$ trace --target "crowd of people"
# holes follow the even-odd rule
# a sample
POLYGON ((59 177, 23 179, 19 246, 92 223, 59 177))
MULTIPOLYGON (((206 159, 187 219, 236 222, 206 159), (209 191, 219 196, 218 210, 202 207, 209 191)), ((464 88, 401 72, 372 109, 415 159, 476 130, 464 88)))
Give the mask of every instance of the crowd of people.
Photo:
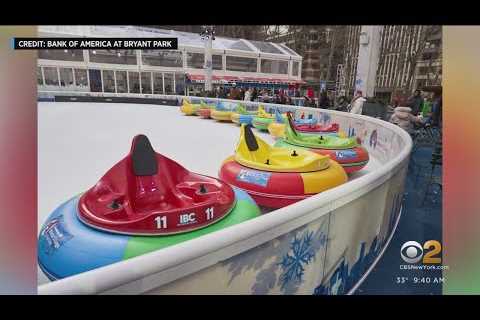
POLYGON ((249 101, 270 103, 283 104, 294 104, 292 100, 293 97, 300 97, 299 90, 275 89, 258 89, 255 87, 248 88, 235 86, 229 87, 220 86, 215 88, 212 92, 206 94, 207 97, 211 97, 235 100, 249 101))
MULTIPOLYGON (((207 93, 206 96, 211 97, 236 100, 260 102, 291 105, 295 105, 292 98, 303 98, 303 106, 335 110, 357 114, 362 114, 364 105, 367 100, 362 91, 357 90, 351 99, 345 96, 340 96, 336 100, 332 98, 331 93, 324 90, 320 94, 316 100, 314 90, 310 87, 305 90, 302 95, 298 88, 280 89, 258 89, 254 87, 247 88, 234 86, 228 87, 218 86, 211 92, 207 93)), ((401 97, 394 97, 391 102, 386 107, 391 116, 386 120, 396 124, 410 133, 420 126, 441 126, 442 102, 442 97, 441 92, 423 92, 417 88, 411 96, 406 99, 401 97)))
POLYGON ((412 96, 411 96, 406 100, 397 98, 393 99, 392 106, 389 107, 393 109, 393 114, 390 119, 391 122, 401 127, 408 132, 411 133, 419 126, 430 126, 441 127, 442 123, 442 96, 440 91, 422 94, 421 90, 416 89, 412 96))
MULTIPOLYGON (((391 115, 387 120, 399 126, 411 134, 419 127, 431 126, 440 127, 442 120, 442 96, 441 91, 430 92, 426 92, 416 89, 412 95, 406 99, 397 96, 392 99, 391 104, 386 107, 391 115)), ((364 105, 367 100, 361 91, 357 91, 349 103, 347 97, 340 97, 334 109, 341 111, 357 114, 362 114, 364 105)))
POLYGON ((319 99, 315 99, 315 91, 310 87, 305 90, 300 90, 299 88, 277 89, 266 88, 260 89, 253 87, 241 87, 233 85, 235 86, 219 86, 210 92, 204 92, 203 96, 208 97, 247 101, 261 102, 270 103, 290 105, 296 105, 295 100, 303 100, 302 106, 325 108, 325 109, 332 108, 334 104, 330 93, 326 91, 321 91, 319 99))

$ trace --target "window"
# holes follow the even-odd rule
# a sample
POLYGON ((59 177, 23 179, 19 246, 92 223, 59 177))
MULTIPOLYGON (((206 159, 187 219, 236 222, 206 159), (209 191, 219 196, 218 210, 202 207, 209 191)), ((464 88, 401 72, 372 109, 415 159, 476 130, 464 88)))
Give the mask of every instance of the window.
POLYGON ((117 86, 117 93, 127 93, 128 91, 127 76, 127 72, 125 71, 115 71, 116 80, 117 86))
POLYGON ((223 56, 221 55, 212 55, 212 66, 213 70, 223 70, 223 56))
POLYGON ((182 73, 176 73, 175 76, 175 90, 176 94, 183 95, 185 90, 185 75, 182 73))
POLYGON ((263 73, 284 74, 288 74, 288 61, 271 60, 263 59, 261 61, 261 72, 263 73))
POLYGON ((285 45, 283 44, 277 44, 280 46, 286 51, 290 54, 293 55, 298 56, 295 52, 285 45))
POLYGON ((435 39, 437 40, 431 40, 430 43, 431 47, 434 48, 441 47, 441 40, 439 39, 435 39))
POLYGON ((292 68, 292 75, 294 76, 298 76, 299 74, 299 63, 300 62, 296 61, 291 62, 293 63, 292 68))
POLYGON ((428 67, 418 67, 418 74, 423 75, 427 73, 428 69, 428 67))
POLYGON ((115 88, 114 71, 112 70, 104 70, 102 71, 103 75, 103 91, 106 92, 115 92, 115 88))
POLYGON ((129 92, 132 93, 140 93, 139 78, 139 73, 137 72, 128 72, 129 86, 129 92))
POLYGON ((254 51, 251 48, 242 41, 240 39, 229 46, 230 49, 240 50, 247 51, 254 51))
POLYGON ((272 44, 267 42, 256 41, 250 40, 249 42, 251 43, 258 49, 262 52, 267 53, 280 54, 284 54, 272 44))
POLYGON ((157 72, 153 73, 154 88, 154 94, 163 94, 163 74, 161 73, 155 73, 157 72))
POLYGON ((45 84, 48 85, 58 86, 59 84, 57 69, 56 67, 44 67, 45 84))
POLYGON ((137 64, 136 55, 136 50, 90 50, 89 52, 90 62, 101 63, 118 64, 135 65, 137 64))
POLYGON ((144 94, 152 94, 151 79, 151 72, 142 72, 141 75, 141 85, 142 91, 140 91, 144 94))
POLYGON ((38 50, 38 58, 41 59, 53 60, 74 61, 84 61, 83 50, 38 50))
POLYGON ((59 69, 60 75, 60 85, 63 87, 73 86, 73 73, 72 68, 61 68, 59 69))
POLYGON ((432 67, 426 66, 421 66, 419 67, 418 68, 418 75, 426 75, 428 74, 433 75, 439 73, 441 74, 441 68, 437 66, 430 66, 432 67))
POLYGON ((172 73, 164 73, 164 80, 165 90, 165 94, 170 94, 174 93, 174 77, 172 73))
POLYGON ((424 88, 422 87, 426 86, 426 80, 418 80, 417 82, 417 86, 415 87, 420 88, 424 88))
POLYGON ((187 67, 190 68, 203 69, 204 65, 204 55, 203 53, 199 53, 187 52, 187 67))
POLYGON ((227 56, 226 59, 226 69, 230 71, 254 72, 256 72, 257 68, 257 59, 255 58, 238 57, 234 56, 227 56))
POLYGON ((93 92, 102 92, 101 72, 100 70, 94 69, 90 69, 88 70, 89 74, 90 86, 90 91, 93 92))
POLYGON ((422 60, 438 60, 440 56, 440 53, 438 52, 424 52, 422 56, 422 60))
POLYGON ((43 85, 43 79, 41 67, 37 67, 37 84, 41 86, 43 85))
POLYGON ((141 52, 142 56, 142 63, 146 65, 155 66, 172 67, 176 67, 180 68, 183 67, 183 57, 181 51, 167 50, 168 51, 162 50, 144 50, 141 52))
POLYGON ((87 88, 88 86, 87 70, 83 69, 74 69, 75 78, 76 86, 79 87, 83 88, 87 88))

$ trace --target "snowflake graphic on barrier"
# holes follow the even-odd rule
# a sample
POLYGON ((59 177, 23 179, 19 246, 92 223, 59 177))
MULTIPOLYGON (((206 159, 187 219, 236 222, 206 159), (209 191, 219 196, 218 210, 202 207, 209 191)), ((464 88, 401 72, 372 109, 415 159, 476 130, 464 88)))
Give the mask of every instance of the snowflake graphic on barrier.
POLYGON ((299 238, 295 235, 291 243, 289 253, 283 256, 282 260, 279 264, 283 270, 280 280, 282 284, 282 290, 286 284, 293 280, 296 281, 301 282, 305 270, 305 266, 309 264, 313 260, 315 253, 312 247, 312 243, 313 232, 308 232, 301 238, 299 238), (291 250, 292 254, 289 254, 291 250))

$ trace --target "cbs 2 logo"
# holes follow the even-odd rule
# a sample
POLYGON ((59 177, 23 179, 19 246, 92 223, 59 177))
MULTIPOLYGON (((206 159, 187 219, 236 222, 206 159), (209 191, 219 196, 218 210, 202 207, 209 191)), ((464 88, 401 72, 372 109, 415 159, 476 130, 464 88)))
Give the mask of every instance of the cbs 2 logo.
POLYGON ((442 249, 442 246, 439 241, 433 240, 429 240, 424 243, 423 248, 419 243, 415 241, 408 241, 403 244, 400 251, 402 259, 406 262, 411 264, 416 263, 423 259, 422 264, 441 264, 441 258, 436 256, 440 254, 442 249))

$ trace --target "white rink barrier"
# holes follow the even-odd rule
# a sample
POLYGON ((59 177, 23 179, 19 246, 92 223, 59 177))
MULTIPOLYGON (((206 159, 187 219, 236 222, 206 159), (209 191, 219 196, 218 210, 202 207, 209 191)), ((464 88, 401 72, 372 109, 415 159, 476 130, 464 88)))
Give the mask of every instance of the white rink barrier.
MULTIPOLYGON (((160 250, 74 276, 39 286, 39 294, 344 294, 351 293, 383 252, 395 230, 401 212, 405 182, 412 142, 410 136, 402 129, 385 121, 360 115, 319 109, 261 103, 267 108, 279 107, 283 113, 287 109, 314 115, 323 124, 337 122, 346 134, 358 136, 373 158, 381 164, 377 169, 334 189, 326 191, 297 203, 234 226, 160 250)), ((254 109, 259 103, 248 102, 248 109, 254 109)), ((164 96, 181 101, 183 96, 164 96)), ((194 103, 201 97, 190 97, 194 103)), ((206 98, 206 103, 218 100, 206 98)), ((235 103, 239 101, 222 100, 235 103)))

